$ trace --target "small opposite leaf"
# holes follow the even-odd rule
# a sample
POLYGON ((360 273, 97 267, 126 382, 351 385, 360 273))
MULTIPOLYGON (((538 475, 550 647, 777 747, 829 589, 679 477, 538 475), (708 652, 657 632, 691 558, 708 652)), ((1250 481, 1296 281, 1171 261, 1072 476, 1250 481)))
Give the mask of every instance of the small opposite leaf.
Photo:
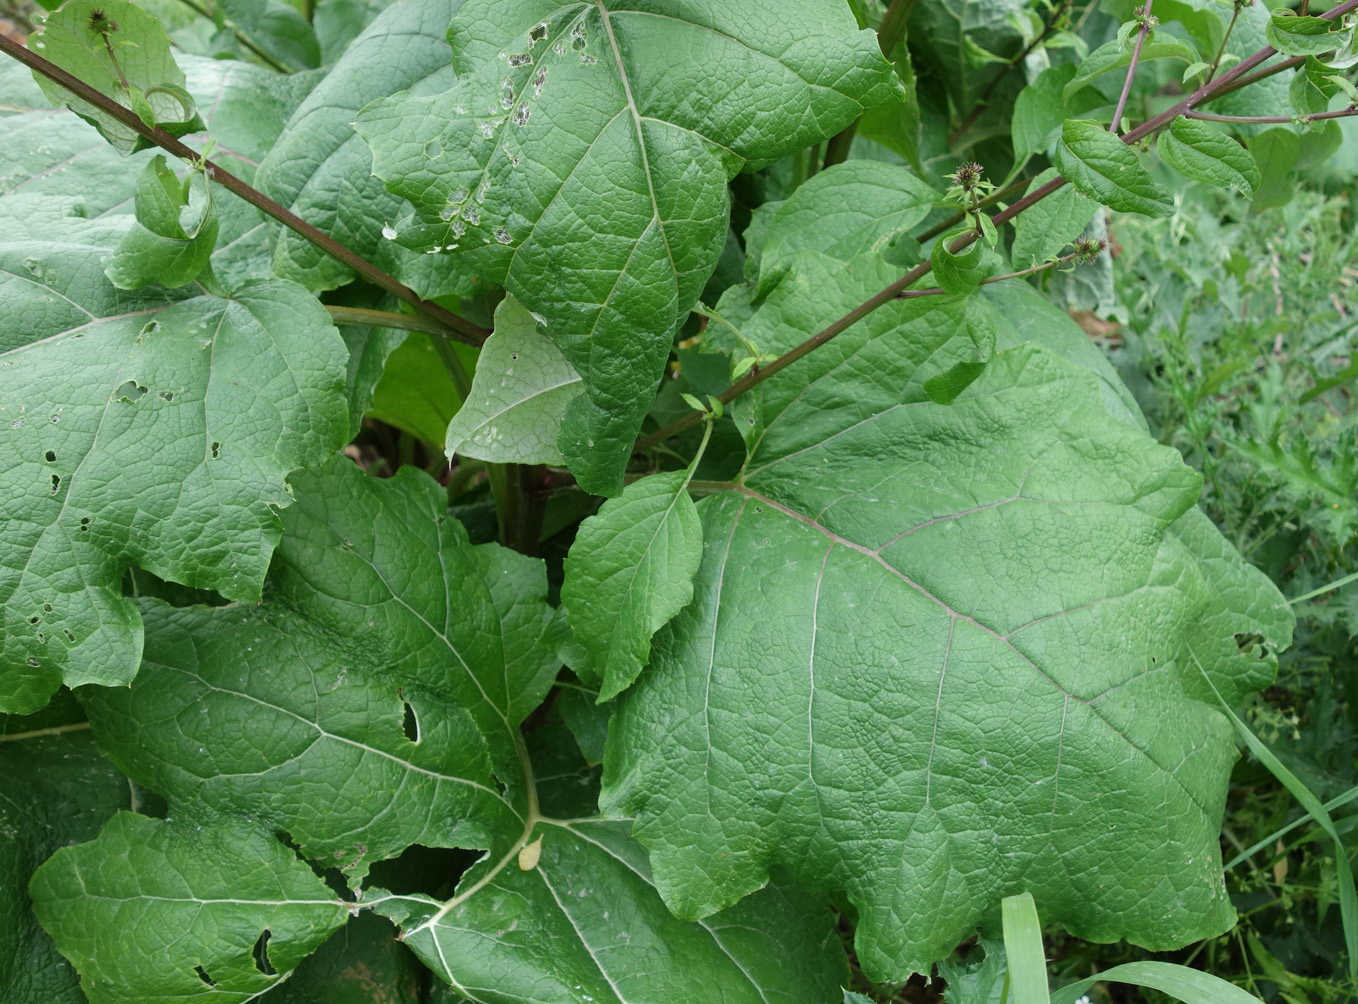
POLYGON ((1169 216, 1172 212, 1172 199, 1169 193, 1155 182, 1141 165, 1136 152, 1094 120, 1069 120, 1063 125, 1062 140, 1057 149, 1057 165, 1063 176, 1088 197, 1118 212, 1133 212, 1155 217, 1169 216))
POLYGON ((139 1004, 232 994, 238 1001, 270 989, 346 920, 347 907, 289 847, 255 825, 181 826, 120 811, 93 842, 63 848, 38 870, 29 886, 40 921, 82 975, 82 987, 92 1004, 139 1004), (262 971, 254 956, 254 947, 266 930, 270 975, 262 971))
POLYGON ((137 185, 135 199, 137 223, 123 237, 110 256, 104 259, 105 273, 114 284, 123 289, 138 289, 153 283, 169 288, 182 286, 196 278, 208 264, 215 247, 218 231, 217 217, 205 189, 191 187, 193 174, 182 184, 161 155, 147 165, 137 185))
POLYGON ((983 280, 993 272, 993 255, 988 256, 986 245, 978 239, 955 253, 948 247, 952 242, 970 231, 960 230, 939 237, 933 247, 931 254, 933 277, 940 287, 950 294, 965 296, 975 291, 983 280))
MULTIPOLYGON (((1078 91, 1103 74, 1129 64, 1133 53, 1133 47, 1120 45, 1115 38, 1094 50, 1080 62, 1077 71, 1064 87, 1063 98, 1068 100, 1078 91)), ((1191 64, 1199 61, 1198 53, 1189 43, 1171 36, 1161 34, 1141 47, 1140 62, 1165 58, 1175 58, 1191 64)))
POLYGON ((972 339, 974 352, 971 359, 957 361, 947 371, 924 381, 923 387, 929 398, 937 404, 949 405, 983 373, 994 352, 996 340, 994 308, 985 297, 971 296, 962 301, 961 310, 968 336, 972 339))
POLYGON ((564 462, 557 445, 557 433, 569 403, 583 391, 582 380, 551 339, 539 331, 535 317, 510 294, 496 307, 493 333, 482 347, 468 399, 449 424, 445 441, 445 452, 450 458, 455 454, 496 463, 559 464, 564 462))
POLYGON ((1303 55, 1318 56, 1329 51, 1345 48, 1352 36, 1352 29, 1336 31, 1337 21, 1311 16, 1299 16, 1286 9, 1273 11, 1266 28, 1266 36, 1270 45, 1281 53, 1289 55, 1303 55))
POLYGON ((1158 150, 1164 161, 1187 177, 1220 187, 1237 187, 1247 199, 1252 197, 1261 180, 1259 170, 1249 152, 1228 136, 1202 121, 1181 117, 1174 120, 1168 130, 1159 135, 1158 150))
POLYGON ((561 599, 576 639, 593 659, 594 677, 602 681, 599 701, 610 699, 630 685, 650 659, 651 636, 692 599, 692 582, 702 558, 703 537, 697 510, 687 491, 689 471, 678 471, 646 477, 628 487, 619 499, 607 501, 599 512, 582 523, 567 560, 561 599))
POLYGON ((1307 56, 1304 64, 1294 75, 1289 88, 1289 97, 1298 114, 1313 114, 1325 112, 1329 106, 1329 101, 1340 88, 1343 79, 1321 63, 1313 56, 1307 56))
MULTIPOLYGON (((70 0, 51 14, 29 40, 33 50, 125 106, 136 110, 131 88, 136 88, 142 108, 139 115, 151 114, 155 123, 175 137, 205 128, 184 88, 185 77, 171 55, 169 38, 159 20, 125 0, 70 0)), ((122 155, 153 145, 124 124, 34 71, 34 75, 47 98, 57 107, 68 107, 95 126, 122 155)))

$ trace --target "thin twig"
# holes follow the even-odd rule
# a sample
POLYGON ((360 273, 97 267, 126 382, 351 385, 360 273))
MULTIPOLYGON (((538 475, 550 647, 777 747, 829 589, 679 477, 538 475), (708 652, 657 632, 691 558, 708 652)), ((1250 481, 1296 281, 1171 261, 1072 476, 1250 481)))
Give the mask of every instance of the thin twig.
MULTIPOLYGON (((1073 261, 1087 254, 1085 250, 1078 250, 1059 258, 1041 263, 1022 270, 990 277, 980 281, 980 285, 991 284, 1007 280, 1027 277, 1073 261)), ((938 287, 915 290, 904 290, 897 294, 897 299, 910 299, 930 296, 947 295, 949 291, 938 287)))
MULTIPOLYGON (((289 75, 294 70, 272 56, 249 37, 232 21, 227 21, 233 35, 240 44, 247 48, 275 71, 289 75)), ((204 18, 215 21, 213 14, 195 0, 179 0, 204 18)))
POLYGON ((1270 124, 1303 123, 1348 117, 1358 114, 1358 106, 1345 109, 1321 113, 1312 113, 1289 116, 1247 116, 1218 114, 1189 110, 1184 113, 1186 117, 1211 121, 1250 124, 1270 124))
POLYGON ((354 325, 379 327, 418 332, 447 337, 448 332, 445 326, 434 320, 416 315, 372 309, 333 305, 326 305, 326 309, 330 315, 332 322, 338 325, 354 325))
POLYGON ((1224 34, 1218 50, 1206 78, 1205 83, 1210 82, 1215 75, 1224 56, 1227 44, 1245 0, 1236 0, 1233 11, 1232 17, 1224 34))
MULTIPOLYGON (((724 405, 831 340, 858 321, 888 302, 932 270, 932 263, 927 260, 910 269, 905 275, 813 336, 772 362, 734 383, 718 396, 724 405)), ((1157 132, 1179 116, 1244 76, 1277 52, 1272 47, 1266 46, 1238 64, 1217 80, 1203 85, 1182 101, 1120 137, 1124 143, 1131 144, 1157 132)), ((998 227, 1065 185, 1065 178, 1058 176, 997 214, 991 221, 998 227)), ((635 450, 642 451, 688 428, 701 419, 700 413, 692 412, 667 426, 637 441, 635 450)), ((1334 19, 1358 8, 1358 0, 1346 0, 1320 16, 1326 19, 1334 19)), ((977 239, 973 231, 958 236, 949 249, 956 254, 977 239)))
POLYGON ((1153 0, 1147 0, 1139 13, 1142 20, 1123 86, 1109 129, 1115 136, 1118 132, 1120 123, 1128 101, 1133 80, 1145 41, 1151 29, 1152 21, 1151 11, 1153 0))
MULTIPOLYGON (((213 162, 207 161, 204 166, 207 176, 306 239, 362 276, 444 326, 450 338, 479 346, 490 332, 421 297, 402 283, 213 162)), ((149 127, 132 111, 55 64, 4 36, 0 36, 0 50, 41 74, 117 120, 141 136, 176 156, 192 163, 200 162, 199 154, 158 127, 149 127)))

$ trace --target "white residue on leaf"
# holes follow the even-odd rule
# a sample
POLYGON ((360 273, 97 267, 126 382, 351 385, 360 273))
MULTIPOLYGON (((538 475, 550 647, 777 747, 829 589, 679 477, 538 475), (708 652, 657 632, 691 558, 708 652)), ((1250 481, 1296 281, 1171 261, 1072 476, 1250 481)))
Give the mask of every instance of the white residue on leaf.
POLYGON ((494 236, 499 243, 507 245, 512 242, 512 238, 506 227, 500 226, 494 230, 494 236))
POLYGON ((395 240, 398 235, 397 230, 388 224, 384 224, 382 231, 382 236, 388 240, 395 240))

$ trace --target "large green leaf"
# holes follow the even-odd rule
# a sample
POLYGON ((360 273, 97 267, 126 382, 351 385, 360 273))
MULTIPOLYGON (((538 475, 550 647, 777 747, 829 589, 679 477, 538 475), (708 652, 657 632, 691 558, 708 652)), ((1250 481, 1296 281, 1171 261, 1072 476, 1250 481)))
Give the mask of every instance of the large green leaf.
POLYGON ((103 749, 127 774, 168 799, 173 815, 201 819, 224 815, 257 821, 289 837, 308 856, 344 870, 360 882, 372 861, 397 856, 409 846, 487 846, 485 826, 501 822, 496 813, 514 814, 496 789, 485 742, 467 711, 383 678, 381 663, 356 659, 301 615, 274 607, 177 608, 143 600, 148 640, 140 673, 129 688, 94 688, 81 695, 103 749), (252 738, 237 747, 227 737, 241 728, 252 738))
POLYGON ((91 1004, 157 1004, 214 997, 244 1002, 278 984, 299 962, 344 923, 348 907, 291 849, 257 826, 222 821, 200 829, 120 811, 94 841, 62 849, 38 870, 29 886, 40 921, 82 974, 82 986, 91 1004))
MULTIPOLYGON (((388 193, 372 172, 372 156, 352 126, 359 109, 374 100, 405 90, 414 95, 436 94, 455 83, 445 31, 461 0, 422 0, 391 5, 367 27, 291 117, 278 140, 261 161, 255 184, 263 191, 330 236, 430 297, 447 293, 466 295, 474 288, 452 259, 422 256, 384 238, 383 230, 404 212, 400 198, 388 193)), ((330 289, 352 281, 353 271, 289 230, 277 226, 274 262, 277 273, 314 289, 330 289)))
POLYGON ((128 808, 134 795, 127 779, 97 750, 82 711, 69 694, 34 716, 0 716, 0 774, 5 780, 0 802, 0 908, 6 920, 0 927, 0 999, 17 1004, 86 1004, 75 974, 35 919, 25 887, 35 868, 58 847, 95 837, 100 826, 120 808, 128 808))
POLYGON ((899 88, 871 33, 858 31, 849 9, 835 0, 800 0, 794 3, 606 3, 476 0, 462 6, 450 30, 459 83, 436 98, 402 94, 366 107, 357 125, 374 150, 374 171, 415 206, 415 217, 395 225, 396 240, 420 251, 455 254, 486 279, 503 284, 537 315, 584 381, 587 393, 570 404, 558 442, 579 481, 590 491, 616 495, 634 437, 653 397, 677 325, 697 298, 725 246, 730 206, 726 183, 749 159, 775 158, 835 133, 869 107, 899 96, 899 88))
POLYGON ((594 1002, 598 1004, 819 1004, 835 998, 847 975, 827 903, 788 886, 773 886, 698 924, 674 918, 656 892, 644 850, 628 837, 626 824, 597 819, 539 825, 536 863, 526 871, 517 863, 486 874, 470 873, 464 882, 484 883, 465 899, 460 896, 445 906, 404 896, 377 907, 402 922, 406 941, 433 970, 467 998, 490 1002, 594 1002))
MULTIPOLYGON (((1124 43, 1119 39, 1113 39, 1093 51, 1079 63, 1078 69, 1064 86, 1063 98, 1067 100, 1080 90, 1089 85, 1102 75, 1130 64, 1134 50, 1134 45, 1124 43)), ((1188 43, 1175 37, 1162 34, 1141 46, 1139 60, 1144 61, 1167 58, 1173 58, 1191 64, 1200 60, 1197 51, 1188 43)))
POLYGON ((233 298, 189 297, 195 290, 123 292, 110 285, 99 265, 109 246, 83 242, 77 232, 64 241, 18 240, 0 245, 0 425, 0 482, 7 500, 7 533, 0 547, 0 602, 3 608, 0 708, 23 712, 39 707, 60 683, 126 684, 136 672, 141 650, 140 616, 120 592, 122 572, 134 563, 167 579, 245 600, 257 598, 280 527, 276 510, 291 501, 283 480, 289 471, 320 460, 345 440, 344 346, 323 309, 300 287, 279 281, 247 286, 233 298))
MULTIPOLYGON (((593 809, 575 754, 520 735, 520 720, 539 703, 556 670, 557 641, 543 564, 493 545, 470 546, 460 524, 443 518, 443 494, 427 475, 410 468, 379 482, 338 458, 320 470, 295 476, 298 503, 287 511, 275 590, 261 607, 181 608, 143 601, 149 637, 143 669, 129 690, 91 689, 82 695, 102 745, 132 776, 168 796, 174 827, 127 815, 117 817, 98 840, 55 857, 33 886, 44 923, 89 979, 108 979, 101 1002, 188 999, 196 963, 221 989, 261 985, 262 975, 245 969, 235 947, 268 927, 271 965, 285 974, 300 958, 276 925, 298 895, 259 897, 244 874, 239 889, 207 896, 219 867, 202 856, 224 839, 240 843, 224 864, 241 869, 243 859, 301 855, 341 870, 363 904, 401 922, 404 942, 464 995, 480 1001, 619 1001, 665 1004, 700 1000, 821 1004, 847 976, 832 913, 823 899, 780 886, 698 926, 674 919, 654 889, 642 849, 628 838, 624 822, 577 818, 593 809), (129 856, 155 896, 169 864, 179 867, 189 891, 169 894, 199 903, 230 944, 207 938, 206 925, 191 927, 186 943, 122 951, 113 932, 86 948, 74 935, 100 929, 129 930, 72 885, 74 869, 101 876, 93 894, 106 897, 129 856), (447 901, 359 886, 370 864, 414 844, 489 849, 447 901), (123 835, 134 830, 148 850, 128 852, 123 835), (162 979, 175 985, 159 999, 147 989, 162 979)), ((129 910, 164 910, 158 929, 187 926, 187 917, 129 894, 129 910)))
MULTIPOLYGON (((788 868, 806 887, 843 889, 858 910, 857 956, 870 977, 896 980, 943 957, 1010 893, 1031 890, 1047 918, 1092 941, 1126 938, 1161 949, 1223 931, 1235 918, 1222 880, 1217 834, 1235 748, 1226 721, 1207 703, 1189 647, 1234 700, 1272 678, 1273 660, 1241 657, 1234 635, 1260 633, 1271 647, 1288 641, 1292 618, 1267 579, 1243 563, 1193 507, 1200 479, 1138 427, 1089 370, 1000 330, 999 352, 978 380, 946 408, 928 402, 921 379, 963 351, 954 328, 910 301, 889 305, 763 385, 763 427, 740 479, 700 503, 706 545, 692 604, 657 635, 649 669, 619 701, 605 763, 604 810, 634 814, 665 899, 682 917, 702 917, 765 884, 771 868, 788 868)), ((847 264, 802 259, 805 284, 785 280, 744 330, 780 352, 823 325, 890 278, 867 256, 847 264)), ((1072 323, 1050 320, 1048 340, 1086 343, 1072 323)), ((1028 291, 1004 304, 1011 320, 1041 299, 1028 291)))

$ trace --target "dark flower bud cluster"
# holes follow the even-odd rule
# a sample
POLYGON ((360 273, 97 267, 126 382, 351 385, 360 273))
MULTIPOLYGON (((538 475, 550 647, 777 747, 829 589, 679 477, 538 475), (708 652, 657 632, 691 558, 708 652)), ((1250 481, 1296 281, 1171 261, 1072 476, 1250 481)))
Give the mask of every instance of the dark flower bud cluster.
POLYGON ((102 9, 96 8, 90 11, 87 20, 87 27, 93 33, 105 36, 120 31, 118 21, 107 16, 102 9))

